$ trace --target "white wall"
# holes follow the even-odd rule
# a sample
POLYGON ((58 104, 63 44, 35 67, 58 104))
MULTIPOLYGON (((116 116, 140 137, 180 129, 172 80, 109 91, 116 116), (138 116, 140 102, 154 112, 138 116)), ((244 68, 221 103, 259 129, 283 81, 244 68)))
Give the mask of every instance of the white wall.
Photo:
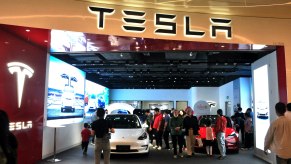
POLYGON ((241 78, 239 79, 240 81, 240 103, 243 110, 243 112, 245 112, 247 108, 251 108, 251 78, 241 78))
MULTIPOLYGON (((57 153, 60 152, 67 150, 80 144, 81 144, 81 135, 80 135, 83 125, 83 123, 77 123, 73 124, 70 124, 66 125, 66 127, 57 128, 56 143, 56 149, 57 153)), ((43 134, 43 140, 42 157, 43 159, 53 155, 54 147, 54 128, 48 127, 44 127, 43 134)))
POLYGON ((216 114, 217 108, 218 110, 220 106, 219 99, 219 88, 217 87, 192 87, 190 90, 190 94, 191 100, 189 104, 189 106, 191 106, 193 108, 196 102, 200 100, 211 101, 217 102, 216 107, 212 107, 210 113, 212 114, 216 114))
POLYGON ((220 87, 219 88, 219 101, 220 107, 223 111, 224 114, 228 116, 229 116, 233 115, 234 111, 233 113, 233 105, 234 101, 233 98, 234 100, 233 93, 233 82, 230 82, 220 87), (230 105, 230 110, 229 108, 226 113, 225 108, 226 110, 225 104, 226 100, 230 105))

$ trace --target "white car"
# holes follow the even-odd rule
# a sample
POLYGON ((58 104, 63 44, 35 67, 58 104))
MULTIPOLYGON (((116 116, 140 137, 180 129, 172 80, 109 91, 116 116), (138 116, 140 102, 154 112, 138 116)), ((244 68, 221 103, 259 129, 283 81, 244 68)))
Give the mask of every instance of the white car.
POLYGON ((115 133, 112 133, 110 142, 111 148, 111 153, 114 154, 149 154, 149 137, 145 129, 141 124, 140 120, 139 120, 138 116, 131 114, 110 114, 106 116, 107 120, 111 121, 112 125, 115 130, 115 133))
POLYGON ((261 107, 257 107, 256 110, 257 114, 257 118, 267 119, 269 116, 268 108, 264 106, 265 107, 259 106, 261 107))
POLYGON ((68 110, 72 112, 75 112, 75 108, 74 105, 75 101, 75 97, 74 88, 70 86, 68 86, 66 85, 63 91, 62 97, 61 100, 62 98, 61 108, 61 112, 64 112, 68 110))

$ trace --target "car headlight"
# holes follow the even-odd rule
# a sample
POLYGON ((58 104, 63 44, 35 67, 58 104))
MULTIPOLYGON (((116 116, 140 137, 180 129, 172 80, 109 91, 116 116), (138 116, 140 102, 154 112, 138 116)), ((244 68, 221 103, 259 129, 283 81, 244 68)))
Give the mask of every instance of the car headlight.
POLYGON ((147 139, 147 133, 145 131, 139 138, 138 136, 138 140, 143 140, 147 139))

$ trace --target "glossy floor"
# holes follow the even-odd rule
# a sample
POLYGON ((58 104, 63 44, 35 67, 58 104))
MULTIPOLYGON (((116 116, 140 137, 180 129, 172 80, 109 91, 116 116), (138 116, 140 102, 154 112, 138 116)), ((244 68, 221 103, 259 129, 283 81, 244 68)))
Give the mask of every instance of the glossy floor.
MULTIPOLYGON (((253 151, 251 150, 246 151, 242 151, 238 154, 230 154, 223 160, 218 160, 216 155, 212 158, 207 157, 203 154, 196 154, 195 157, 189 158, 181 158, 173 159, 173 152, 169 150, 160 150, 162 151, 155 150, 151 150, 149 157, 142 155, 115 155, 111 156, 111 164, 148 164, 157 163, 161 164, 178 163, 188 164, 199 163, 208 164, 213 163, 217 164, 222 163, 246 164, 244 163, 255 164, 265 164, 267 163, 253 156, 253 151)), ((83 156, 81 149, 81 147, 76 147, 64 152, 57 155, 56 157, 62 160, 59 164, 90 164, 94 163, 94 149, 93 145, 90 145, 88 151, 88 156, 83 156)), ((38 163, 40 164, 48 164, 47 159, 38 163)))

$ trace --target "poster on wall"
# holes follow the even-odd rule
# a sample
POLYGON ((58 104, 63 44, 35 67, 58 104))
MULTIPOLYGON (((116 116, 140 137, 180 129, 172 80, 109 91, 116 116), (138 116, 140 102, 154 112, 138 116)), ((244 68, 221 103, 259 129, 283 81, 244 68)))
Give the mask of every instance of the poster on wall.
POLYGON ((169 109, 169 104, 149 104, 149 108, 152 109, 159 108, 161 110, 165 110, 169 109))
POLYGON ((258 68, 254 70, 253 79, 254 77, 254 101, 255 99, 254 105, 255 119, 256 125, 255 123, 256 129, 256 148, 263 150, 264 150, 264 139, 268 129, 270 125, 269 104, 269 92, 268 71, 268 65, 264 65, 264 66, 258 68))
POLYGON ((84 98, 85 76, 85 72, 82 71, 56 58, 51 56, 49 64, 48 85, 47 106, 47 121, 61 119, 60 124, 71 123, 70 121, 76 122, 82 121, 84 113, 84 98), (68 122, 65 120, 70 118, 74 118, 73 119, 68 122))
POLYGON ((85 105, 85 109, 84 107, 85 113, 85 118, 84 122, 90 123, 90 122, 94 121, 94 118, 91 117, 95 117, 94 112, 95 112, 97 108, 107 108, 109 103, 109 89, 103 86, 93 82, 86 80, 85 95, 85 100, 84 98, 85 105))

